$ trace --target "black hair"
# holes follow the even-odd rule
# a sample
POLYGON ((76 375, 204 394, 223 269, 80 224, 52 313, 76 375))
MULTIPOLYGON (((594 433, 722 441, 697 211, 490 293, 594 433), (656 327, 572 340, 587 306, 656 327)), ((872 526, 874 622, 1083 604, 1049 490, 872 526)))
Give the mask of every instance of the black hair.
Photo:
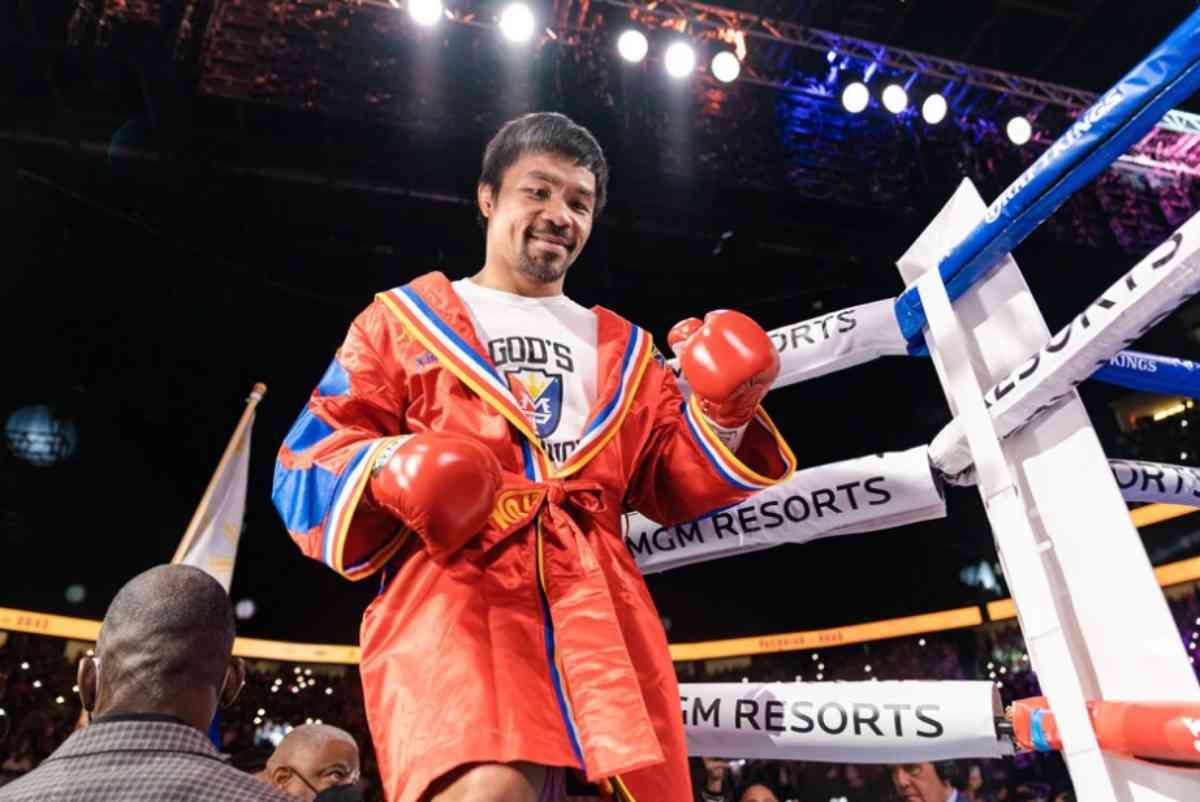
MULTIPOLYGON (((590 171, 595 178, 596 191, 593 218, 598 217, 605 205, 608 176, 608 164, 601 147, 590 131, 561 113, 549 112, 538 112, 522 115, 504 124, 488 143, 484 151, 479 184, 489 186, 495 193, 499 191, 504 172, 521 157, 530 153, 550 153, 574 160, 575 164, 590 171)), ((486 220, 480 215, 480 223, 486 228, 486 220)))
POLYGON ((967 772, 958 761, 950 760, 932 762, 935 772, 940 779, 958 790, 964 790, 967 772))

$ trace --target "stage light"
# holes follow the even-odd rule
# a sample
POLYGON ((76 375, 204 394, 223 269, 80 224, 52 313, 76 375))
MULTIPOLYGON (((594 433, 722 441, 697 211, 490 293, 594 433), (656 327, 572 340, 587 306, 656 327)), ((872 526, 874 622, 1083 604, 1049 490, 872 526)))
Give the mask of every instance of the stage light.
POLYGON ((837 53, 833 50, 829 50, 826 55, 827 62, 831 64, 837 60, 837 53))
POLYGON ((619 54, 627 61, 636 63, 642 61, 648 51, 648 40, 642 32, 637 30, 626 30, 618 37, 617 46, 619 54))
POLYGON ((740 63, 736 55, 729 51, 721 51, 714 56, 711 63, 712 74, 720 81, 724 83, 729 83, 737 79, 740 73, 740 63))
POLYGON ((870 98, 869 91, 865 84, 857 81, 846 86, 841 97, 842 103, 845 109, 851 113, 856 114, 862 112, 868 105, 870 98))
POLYGON ((408 0, 408 12, 411 19, 419 25, 428 27, 434 25, 442 18, 444 10, 441 0, 408 0))
POLYGON ((1032 127, 1028 120, 1021 116, 1017 116, 1009 120, 1007 124, 1006 129, 1008 136, 1013 143, 1019 146, 1026 144, 1032 138, 1032 127))
POLYGON ((59 416, 52 406, 40 404, 20 408, 11 414, 4 428, 9 449, 17 457, 37 467, 48 467, 69 458, 74 453, 78 443, 78 433, 73 422, 59 416))
POLYGON ((534 14, 526 4, 517 2, 511 4, 504 8, 499 19, 499 25, 501 32, 506 39, 514 43, 523 43, 532 38, 535 26, 534 14))
POLYGON ((664 55, 664 66, 670 75, 677 78, 685 78, 694 71, 696 58, 694 49, 687 43, 682 41, 671 44, 664 55))
POLYGON ((899 114, 907 108, 908 102, 907 92, 898 84, 890 84, 884 90, 882 94, 882 103, 887 110, 894 114, 899 114))
POLYGON ((945 118, 947 111, 947 103, 944 97, 939 94, 933 94, 926 98, 922 105, 922 116, 926 123, 933 125, 940 123, 945 118))
POLYGON ((235 606, 235 614, 238 619, 243 620, 247 620, 253 617, 256 613, 257 608, 255 602, 250 598, 239 600, 235 606))

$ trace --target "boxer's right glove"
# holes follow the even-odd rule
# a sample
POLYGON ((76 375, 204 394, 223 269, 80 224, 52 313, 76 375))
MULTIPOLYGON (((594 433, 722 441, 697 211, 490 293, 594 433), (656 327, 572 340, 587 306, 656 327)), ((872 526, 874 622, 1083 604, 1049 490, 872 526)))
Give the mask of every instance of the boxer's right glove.
POLYGON ((482 529, 493 509, 495 497, 502 484, 501 466, 495 454, 483 444, 464 436, 431 432, 414 435, 405 440, 375 468, 368 487, 371 498, 377 506, 391 514, 417 535, 435 559, 443 559, 454 554, 482 529))

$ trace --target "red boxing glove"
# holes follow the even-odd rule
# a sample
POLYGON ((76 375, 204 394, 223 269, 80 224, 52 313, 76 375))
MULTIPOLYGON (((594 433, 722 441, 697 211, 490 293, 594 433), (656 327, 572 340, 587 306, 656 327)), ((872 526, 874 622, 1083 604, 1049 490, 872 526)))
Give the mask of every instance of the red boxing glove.
POLYGON ((697 395, 701 409, 710 422, 727 429, 736 429, 750 423, 756 409, 780 371, 779 353, 764 330, 748 316, 732 310, 719 310, 707 314, 703 323, 693 317, 676 324, 668 334, 668 343, 677 355, 684 375, 693 392, 697 395))
POLYGON ((482 529, 493 509, 495 497, 502 484, 502 468, 495 454, 483 444, 464 436, 438 433, 422 433, 410 437, 395 449, 373 473, 369 486, 371 495, 377 505, 392 515, 418 535, 434 558, 450 557, 482 529))

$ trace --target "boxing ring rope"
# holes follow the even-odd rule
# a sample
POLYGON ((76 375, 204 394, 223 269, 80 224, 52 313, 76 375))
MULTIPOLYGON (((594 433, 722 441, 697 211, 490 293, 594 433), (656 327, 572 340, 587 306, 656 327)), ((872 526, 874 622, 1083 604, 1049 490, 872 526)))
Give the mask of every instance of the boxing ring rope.
MULTIPOLYGON (((888 452, 799 470, 786 482, 758 493, 736 506, 712 512, 691 521, 665 527, 637 513, 627 514, 623 541, 644 575, 658 573, 702 562, 746 554, 786 544, 804 544, 822 538, 881 531, 948 516, 939 481, 930 470, 925 446, 900 452, 888 452)), ((1179 505, 1200 510, 1200 468, 1130 459, 1109 459, 1110 469, 1125 502, 1179 505)))
MULTIPOLYGON (((768 332, 780 355, 781 371, 771 387, 776 389, 841 371, 887 356, 921 356, 911 353, 893 312, 896 299, 891 298, 845 308, 835 312, 776 328, 768 332)), ((1184 359, 1130 350, 1122 350, 1115 353, 1108 362, 1094 371, 1088 378, 1114 385, 1141 391, 1180 395, 1200 399, 1200 364, 1184 359)), ((682 388, 687 393, 686 381, 678 367, 678 359, 668 361, 682 388)))

